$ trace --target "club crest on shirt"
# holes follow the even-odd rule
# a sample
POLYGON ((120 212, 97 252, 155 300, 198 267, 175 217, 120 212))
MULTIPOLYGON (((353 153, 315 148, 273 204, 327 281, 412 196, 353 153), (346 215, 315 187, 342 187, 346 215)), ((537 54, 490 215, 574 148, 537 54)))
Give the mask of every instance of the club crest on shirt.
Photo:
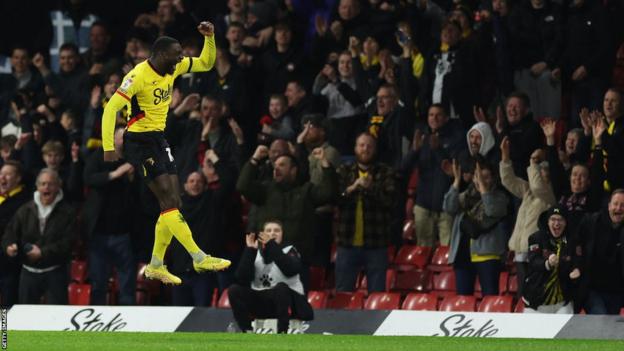
POLYGON ((130 78, 128 78, 124 80, 119 88, 119 90, 123 92, 123 93, 127 93, 128 90, 133 83, 133 80, 130 78))

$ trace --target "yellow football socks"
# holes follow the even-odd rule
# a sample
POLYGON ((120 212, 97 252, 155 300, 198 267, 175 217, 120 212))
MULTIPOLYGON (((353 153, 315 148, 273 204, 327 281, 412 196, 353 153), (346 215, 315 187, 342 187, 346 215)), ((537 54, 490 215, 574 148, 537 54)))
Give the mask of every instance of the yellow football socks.
MULTIPOLYGON (((173 235, 183 246, 192 257, 195 262, 201 261, 206 255, 197 245, 193 240, 191 231, 183 216, 176 207, 162 212, 157 223, 158 228, 158 222, 162 222, 173 235)), ((156 254, 156 248, 157 244, 155 241, 154 251, 156 254)), ((165 251, 170 242, 166 242, 165 251)), ((158 229, 156 232, 158 238, 158 229)), ((171 240, 171 236, 169 236, 169 241, 171 240)), ((164 257, 164 249, 162 252, 164 257)))
POLYGON ((163 264, 165 252, 170 243, 173 236, 172 232, 169 229, 162 219, 162 214, 158 219, 155 228, 155 239, 153 249, 152 256, 150 264, 155 267, 159 267, 163 264))

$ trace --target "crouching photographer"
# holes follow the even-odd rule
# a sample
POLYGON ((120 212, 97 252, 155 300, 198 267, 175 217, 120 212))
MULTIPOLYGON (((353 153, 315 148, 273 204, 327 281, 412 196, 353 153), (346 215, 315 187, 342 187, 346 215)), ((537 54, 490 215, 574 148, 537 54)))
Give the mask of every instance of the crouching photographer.
POLYGON ((251 331, 252 327, 251 323, 254 318, 258 319, 277 318, 277 333, 287 333, 289 325, 289 319, 313 320, 313 311, 305 296, 302 282, 300 278, 301 264, 300 255, 293 246, 282 246, 282 240, 283 236, 282 225, 279 221, 266 221, 263 226, 263 231, 257 235, 252 233, 246 236, 246 247, 236 272, 236 278, 239 284, 232 285, 228 290, 229 298, 234 317, 240 329, 244 332, 251 331), (289 307, 293 313, 289 315, 289 307))

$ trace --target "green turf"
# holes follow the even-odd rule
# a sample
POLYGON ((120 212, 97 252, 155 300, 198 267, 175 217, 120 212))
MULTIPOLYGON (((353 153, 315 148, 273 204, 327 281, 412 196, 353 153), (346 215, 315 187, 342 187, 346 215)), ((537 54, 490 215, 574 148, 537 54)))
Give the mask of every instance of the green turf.
POLYGON ((344 351, 389 350, 395 351, 404 350, 415 351, 419 350, 436 351, 459 350, 463 351, 502 350, 545 350, 550 351, 563 350, 567 351, 588 350, 595 351, 624 350, 624 341, 594 340, 553 340, 531 339, 489 339, 426 337, 395 337, 335 335, 267 335, 213 333, 141 333, 59 332, 10 331, 8 337, 8 350, 50 351, 97 350, 150 350, 215 350, 219 351, 262 350, 272 351, 287 350, 319 350, 323 351, 336 350, 344 351))

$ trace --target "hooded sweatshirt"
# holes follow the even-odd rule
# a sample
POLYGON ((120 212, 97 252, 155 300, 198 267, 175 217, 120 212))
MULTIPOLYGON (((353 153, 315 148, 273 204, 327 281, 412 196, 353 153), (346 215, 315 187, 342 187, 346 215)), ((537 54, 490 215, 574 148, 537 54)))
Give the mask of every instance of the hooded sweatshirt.
POLYGON ((473 125, 466 135, 468 145, 470 145, 470 133, 474 130, 478 131, 481 136, 481 145, 479 150, 479 154, 485 157, 495 145, 495 139, 491 128, 488 123, 484 122, 479 122, 473 125))

